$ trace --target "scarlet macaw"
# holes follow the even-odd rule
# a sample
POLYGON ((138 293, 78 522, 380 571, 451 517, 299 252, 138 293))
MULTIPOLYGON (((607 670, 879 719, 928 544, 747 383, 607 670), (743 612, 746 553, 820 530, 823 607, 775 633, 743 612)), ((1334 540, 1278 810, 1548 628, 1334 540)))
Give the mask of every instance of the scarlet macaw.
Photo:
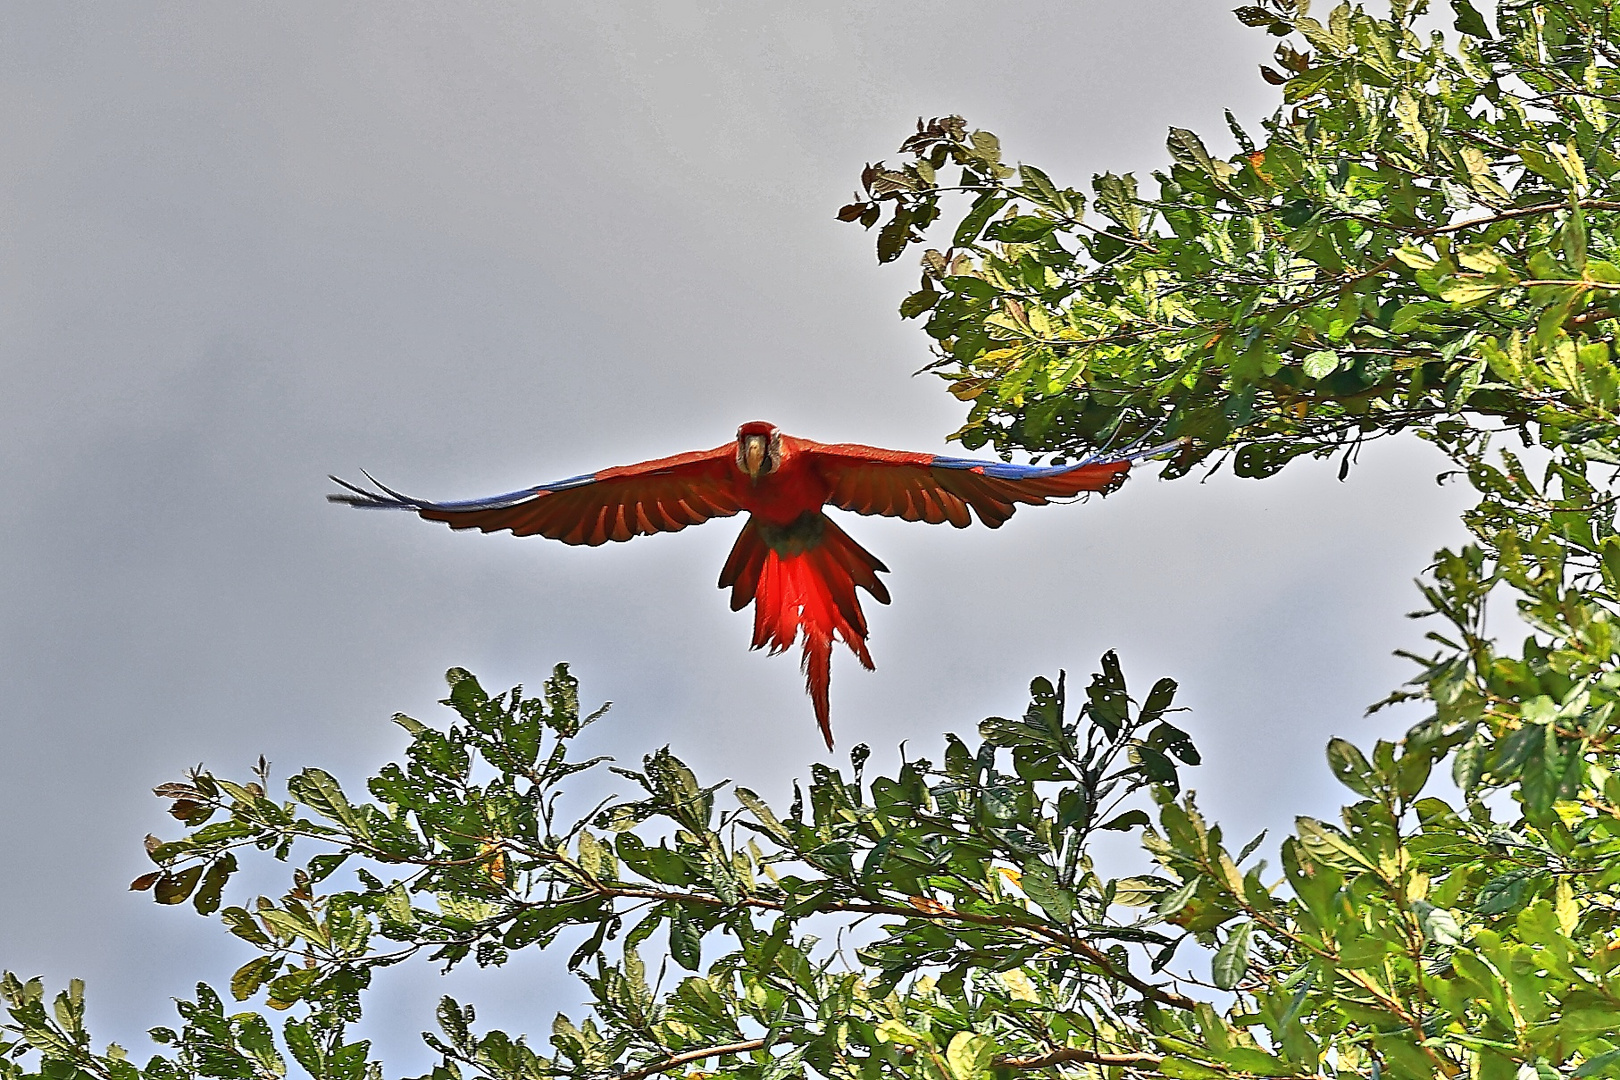
POLYGON ((519 536, 539 534, 568 544, 592 546, 685 527, 743 511, 750 514, 720 574, 719 588, 731 588, 731 610, 755 603, 753 649, 768 646, 773 655, 790 647, 801 630, 804 636, 802 666, 820 730, 832 749, 828 699, 832 639, 841 638, 867 670, 874 666, 866 646, 867 626, 854 589, 863 588, 880 603, 890 603, 889 591, 876 574, 889 568, 850 538, 821 509, 829 505, 852 512, 967 527, 970 507, 987 527, 997 528, 1013 514, 1017 502, 1041 506, 1051 499, 1113 489, 1133 463, 1164 449, 1094 456, 1070 465, 1042 467, 889 450, 854 444, 824 444, 781 434, 771 423, 752 422, 739 427, 736 440, 714 448, 591 473, 483 499, 438 504, 408 497, 380 485, 375 493, 332 477, 350 492, 328 495, 328 500, 358 507, 409 510, 457 529, 508 530, 519 536))

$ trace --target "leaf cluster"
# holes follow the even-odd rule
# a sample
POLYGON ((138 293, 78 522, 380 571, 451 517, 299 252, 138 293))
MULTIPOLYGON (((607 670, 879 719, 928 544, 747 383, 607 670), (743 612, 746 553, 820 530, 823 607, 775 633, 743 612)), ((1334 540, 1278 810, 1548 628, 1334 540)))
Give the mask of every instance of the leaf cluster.
MULTIPOLYGON (((1121 918, 1121 882, 1099 876, 1086 850, 1093 834, 1139 828, 1148 815, 1127 805, 1138 792, 1173 799, 1182 765, 1199 760, 1187 735, 1169 721, 1176 684, 1160 679, 1139 706, 1130 697, 1117 658, 1107 654, 1079 709, 1069 707, 1064 681, 1036 680, 1023 717, 986 719, 974 744, 948 736, 942 763, 904 759, 893 776, 867 777, 867 748, 852 751, 850 775, 820 765, 784 814, 744 787, 729 810, 667 747, 647 756, 640 770, 612 769, 641 790, 564 823, 556 811, 565 786, 604 760, 570 758, 582 728, 575 682, 560 666, 539 698, 487 694, 466 671, 448 673, 456 722, 443 730, 397 716, 410 738, 404 765, 388 764, 365 783, 373 801, 352 799, 329 773, 309 767, 287 779, 285 800, 272 800, 264 766, 245 784, 201 770, 156 790, 188 828, 179 839, 148 844, 157 869, 133 883, 167 905, 187 900, 261 952, 229 980, 234 999, 302 1013, 282 1023, 283 1042, 311 1075, 349 1080, 374 1069, 363 1042, 344 1042, 374 970, 420 954, 443 963, 503 964, 515 950, 549 948, 565 934, 594 1010, 581 1024, 559 1016, 547 1057, 504 1031, 475 1032, 473 1007, 446 1000, 432 1044, 452 1069, 495 1078, 658 1072, 704 1057, 734 1056, 729 1070, 783 1077, 803 1068, 875 1076, 894 1071, 963 1078, 1100 1037, 1122 1038, 1145 1007, 1191 1004, 1145 971, 1129 946, 1150 946, 1166 960, 1187 932, 1155 916, 1121 918), (293 863, 286 895, 219 907, 237 861, 255 855, 293 863), (855 971, 818 947, 810 922, 868 928, 855 971), (654 975, 641 954, 651 948, 663 954, 654 975)), ((286 1068, 262 1012, 224 1016, 219 996, 205 985, 182 1009, 186 1029, 153 1033, 181 1050, 138 1070, 144 1076, 280 1077, 286 1068)), ((39 985, 6 984, 18 1045, 95 1076, 135 1080, 114 1053, 93 1054, 79 1029, 45 1016, 39 985)))
POLYGON ((1222 452, 1241 476, 1265 477, 1299 455, 1350 452, 1367 439, 1407 429, 1430 432, 1464 411, 1510 426, 1612 419, 1620 381, 1612 361, 1620 272, 1612 222, 1620 207, 1620 159, 1612 149, 1611 112, 1620 98, 1620 43, 1612 0, 1507 1, 1497 4, 1495 29, 1465 0, 1454 3, 1458 36, 1422 36, 1415 27, 1427 4, 1400 0, 1384 18, 1344 2, 1317 20, 1304 0, 1272 0, 1237 10, 1240 20, 1283 38, 1264 78, 1280 86, 1284 104, 1252 135, 1228 114, 1234 157, 1216 155, 1196 132, 1174 127, 1149 191, 1132 175, 1096 174, 1088 193, 1058 184, 1035 165, 1004 166, 998 139, 953 117, 918 123, 898 166, 871 165, 843 218, 878 228, 878 259, 894 261, 912 244, 925 245, 919 287, 900 306, 936 343, 933 368, 971 409, 957 436, 965 445, 1072 459, 1107 445, 1164 437, 1187 440, 1173 473, 1222 452), (952 200, 968 200, 954 226, 934 227, 952 200))

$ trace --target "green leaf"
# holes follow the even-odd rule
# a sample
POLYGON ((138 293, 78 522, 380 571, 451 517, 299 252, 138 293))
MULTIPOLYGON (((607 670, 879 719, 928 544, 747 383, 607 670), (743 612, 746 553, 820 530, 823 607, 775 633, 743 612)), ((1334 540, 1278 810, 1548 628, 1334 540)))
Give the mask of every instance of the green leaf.
POLYGON ((945 1053, 946 1064, 953 1080, 970 1080, 988 1074, 995 1047, 994 1041, 987 1036, 967 1031, 956 1032, 949 1043, 945 1053))
POLYGON ((1566 261, 1577 274, 1584 274, 1587 268, 1587 234, 1583 212, 1577 207, 1571 211, 1568 221, 1560 231, 1561 235, 1562 250, 1566 261))
POLYGON ((958 226, 952 238, 952 246, 957 247, 965 247, 974 243, 993 215, 1006 204, 1007 198, 986 194, 980 196, 958 226))
POLYGON ((1126 230, 1132 236, 1139 235, 1142 212, 1136 200, 1136 180, 1131 174, 1118 175, 1105 173, 1092 178, 1097 198, 1097 207, 1103 214, 1126 230))
POLYGON ((1058 880, 1052 869, 1038 859, 1031 859, 1023 865, 1020 880, 1020 886, 1026 895, 1043 909, 1049 917, 1058 922, 1066 922, 1073 912, 1075 903, 1073 895, 1059 885, 1058 880))
POLYGON ((1492 36, 1483 17, 1468 0, 1451 0, 1451 6, 1456 16, 1454 26, 1460 33, 1474 37, 1488 39, 1492 36))
POLYGON ((1336 778, 1342 783, 1358 794, 1368 798, 1373 797, 1376 791, 1370 766, 1358 748, 1344 739, 1334 738, 1329 743, 1327 749, 1328 762, 1336 778))
POLYGON ((237 868, 237 861, 232 853, 228 852, 209 863, 198 887, 192 898, 193 905, 199 914, 210 915, 219 909, 223 888, 237 868))
POLYGON ((1585 275, 1589 280, 1610 285, 1620 285, 1620 267, 1609 261, 1589 258, 1586 265, 1585 275))
POLYGON ((290 1021, 283 1027, 288 1047, 295 1059, 315 1080, 326 1080, 326 1070, 324 1056, 310 1030, 308 1025, 290 1021))
POLYGON ((1155 906, 1155 912, 1158 916, 1166 918, 1176 915, 1191 901, 1197 889, 1199 882, 1197 877, 1187 881, 1176 889, 1166 894, 1155 906))
POLYGON ((1421 300, 1416 302, 1405 304, 1399 308, 1390 320, 1390 331, 1398 335, 1421 329, 1439 329, 1441 324, 1438 318, 1450 310, 1446 304, 1437 301, 1421 300))
POLYGON ((1298 1070, 1282 1060, 1257 1048, 1239 1045, 1235 1045, 1218 1052, 1217 1056, 1222 1063, 1240 1072, 1253 1075, 1271 1077, 1283 1077, 1297 1074, 1298 1070))
POLYGON ((1215 171, 1212 160, 1200 137, 1194 131, 1171 126, 1167 140, 1167 148, 1176 163, 1188 169, 1208 175, 1215 176, 1215 171))
POLYGON ((1495 875, 1487 880, 1480 888, 1475 900, 1475 911, 1485 915, 1499 915, 1519 907, 1535 878, 1539 876, 1539 870, 1520 868, 1495 875))
POLYGON ((1313 380, 1323 379, 1338 369, 1341 363, 1340 357, 1336 352, 1329 350, 1319 350, 1310 353, 1304 357, 1302 366, 1305 374, 1313 380))
POLYGON ((310 990, 320 975, 319 968, 302 968, 273 979, 269 984, 267 1003, 271 1008, 288 1009, 299 1000, 310 990))
POLYGON ((920 1047, 929 1045, 931 1041, 928 1036, 910 1027, 900 1020, 893 1018, 888 1018, 879 1023, 874 1030, 874 1037, 881 1043, 888 1043, 913 1047, 920 1047))
POLYGON ((876 251, 880 263, 892 262, 902 255, 912 236, 910 219, 901 211, 879 230, 876 251))
POLYGON ((342 865, 354 852, 350 851, 314 856, 309 860, 308 867, 312 882, 317 883, 326 879, 342 865))
POLYGON ((427 726, 403 713, 396 713, 392 718, 392 722, 399 726, 414 737, 425 733, 430 730, 427 726))
POLYGON ((678 906, 669 921, 669 944, 671 957, 679 964, 688 970, 699 971, 701 963, 701 942, 703 934, 702 928, 691 920, 684 907, 678 906))
POLYGON ((1566 1032, 1578 1034, 1599 1034, 1620 1032, 1620 1007, 1608 1006, 1594 1006, 1575 1009, 1565 1012, 1559 1023, 1559 1027, 1566 1032))
POLYGON ((1446 276, 1439 281, 1436 292, 1441 299, 1458 305, 1475 305, 1498 294, 1511 283, 1498 282, 1479 277, 1446 276))
POLYGON ((1160 878, 1146 877, 1130 877, 1115 881, 1114 903, 1128 907, 1145 907, 1151 904, 1164 892, 1167 882, 1160 878))
POLYGON ((1583 1080, 1587 1077, 1611 1075, 1620 1070, 1620 1049, 1614 1049, 1598 1054, 1585 1062, 1571 1075, 1578 1080, 1583 1080))
POLYGON ((1028 164, 1020 164, 1019 172, 1025 196, 1035 203, 1055 212, 1067 215, 1074 215, 1076 209, 1069 198, 1071 193, 1059 192, 1047 174, 1038 168, 1028 164))
POLYGON ((159 904, 174 905, 184 902, 190 895, 201 879, 205 869, 204 865, 196 864, 176 874, 166 874, 157 881, 153 889, 154 898, 159 904))
POLYGON ((1111 650, 1101 658, 1102 670, 1094 675, 1087 689, 1088 702, 1083 711, 1112 739, 1117 738, 1128 719, 1130 702, 1117 654, 1111 650))
POLYGON ((283 909, 267 908, 260 911, 259 916, 262 922, 288 939, 295 939, 301 937, 312 944, 319 942, 323 936, 319 925, 302 912, 283 909))
POLYGON ((409 894, 403 882, 395 882, 382 894, 382 915, 386 921, 402 927, 413 927, 417 925, 417 920, 409 894))
POLYGON ((275 974, 281 963, 280 958, 273 956, 260 956, 239 968, 233 975, 230 982, 230 987, 233 997, 239 1001, 245 1001, 251 998, 264 983, 275 974))
POLYGON ((769 1064, 759 1075, 759 1080, 786 1080, 790 1077, 804 1076, 805 1072, 802 1066, 803 1059, 810 1050, 810 1046, 802 1046, 782 1054, 772 1057, 769 1064))
POLYGON ((1158 1065, 1158 1072, 1162 1075, 1178 1080, 1225 1080, 1226 1074, 1220 1070, 1186 1058, 1174 1056, 1166 1056, 1158 1065))
POLYGON ((1151 824, 1151 819, 1145 811, 1138 809, 1134 809, 1120 814, 1106 822, 1097 826, 1100 830, 1117 831, 1127 831, 1134 828, 1151 824))
POLYGON ((336 821, 363 838, 369 838, 370 831, 365 818, 352 807, 335 778, 319 768, 307 768, 288 780, 288 790, 291 795, 324 817, 336 821))
POLYGON ((1259 479, 1273 475, 1282 469, 1289 461, 1311 450, 1311 446, 1278 441, 1248 443, 1240 448, 1233 457, 1233 471, 1238 477, 1259 479))
POLYGON ((1297 817, 1296 822, 1296 831, 1305 850, 1311 857, 1332 866, 1348 866, 1354 864, 1367 869, 1376 869, 1376 865, 1337 830, 1309 817, 1297 817))
POLYGON ((1224 990, 1233 990, 1248 971, 1250 942, 1253 923, 1243 921, 1230 930, 1226 939, 1217 950, 1212 960, 1212 980, 1217 987, 1224 990))
MULTIPOLYGON (((1434 759, 1431 749, 1420 746, 1409 746, 1399 759, 1396 778, 1397 793, 1403 800, 1411 800, 1419 794, 1426 784, 1432 770, 1434 759)), ((1480 367, 1477 363, 1470 368, 1480 367)))
POLYGON ((998 221, 991 225, 985 232, 986 239, 1009 243, 1035 243, 1045 238, 1054 231, 1056 223, 1046 218, 1025 215, 998 221))
POLYGON ((931 289, 923 289, 908 295, 902 302, 899 308, 899 312, 902 318, 909 319, 916 318, 930 309, 938 302, 941 294, 931 289))
POLYGON ((267 947, 272 944, 271 938, 263 932, 249 912, 245 908, 234 907, 223 910, 220 917, 230 929, 231 933, 255 945, 267 947))
POLYGON ((1570 182, 1568 175, 1563 168, 1554 158, 1531 144, 1523 143, 1517 147, 1517 155, 1527 168, 1558 188, 1567 188, 1570 182))
POLYGON ((983 130, 975 130, 970 137, 970 143, 975 153, 980 159, 989 164, 998 163, 1001 159, 1001 150, 999 138, 991 132, 983 130))
POLYGON ((793 838, 768 805, 753 790, 739 786, 733 789, 737 801, 748 809, 773 838, 785 846, 792 846, 793 838))
POLYGON ((1455 947, 1463 942, 1464 935, 1456 919, 1449 910, 1424 901, 1413 901, 1412 907, 1426 940, 1445 948, 1455 947))
POLYGON ((642 876, 660 884, 678 886, 687 885, 697 879, 692 868, 681 855, 668 849, 661 844, 656 847, 648 847, 633 833, 626 832, 619 835, 616 846, 619 857, 629 869, 642 876))

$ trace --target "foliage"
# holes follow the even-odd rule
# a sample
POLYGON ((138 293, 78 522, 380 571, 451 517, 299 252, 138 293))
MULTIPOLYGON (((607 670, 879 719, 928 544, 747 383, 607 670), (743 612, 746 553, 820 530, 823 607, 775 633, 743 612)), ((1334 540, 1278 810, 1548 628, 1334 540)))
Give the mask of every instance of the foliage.
POLYGON ((1464 0, 1453 3, 1456 35, 1420 37, 1421 4, 1397 3, 1386 19, 1343 5, 1315 21, 1301 0, 1264 0, 1238 17, 1276 37, 1284 108, 1231 160, 1216 159, 1193 133, 1174 129, 1157 198, 1139 196, 1134 178, 1102 174, 1088 200, 1031 166, 1004 167, 996 139, 953 118, 920 124, 901 167, 872 166, 845 217, 878 227, 879 259, 893 261, 964 197, 949 249, 924 254, 923 287, 901 307, 939 343, 939 371, 971 409, 962 441, 1067 458, 1162 427, 1190 447, 1171 473, 1223 454, 1247 477, 1405 429, 1434 441, 1478 493, 1467 546, 1441 552, 1421 586, 1435 630, 1414 681, 1388 700, 1427 702, 1433 712, 1400 740, 1329 744, 1328 764, 1352 796, 1338 823, 1298 818, 1267 876, 1263 834, 1235 850, 1181 784, 1198 753, 1176 723, 1170 679, 1134 698, 1112 653, 1073 706, 1064 681, 1035 680, 1023 717, 986 719, 973 740, 947 736, 941 762, 902 758, 892 775, 868 777, 865 746, 842 772, 818 765, 785 809, 744 788, 702 782, 666 747, 632 771, 576 755, 586 725, 573 679, 559 667, 540 696, 488 695, 466 671, 451 671, 448 727, 398 717, 410 745, 355 796, 325 771, 304 769, 276 800, 265 767, 239 783, 201 770, 158 790, 186 832, 147 847, 156 868, 133 886, 220 920, 260 953, 229 980, 237 1011, 204 984, 147 1065, 91 1046, 77 983, 47 1006, 44 986, 7 975, 0 1080, 279 1079, 293 1061, 317 1080, 381 1077, 366 1042, 349 1038, 374 969, 413 959, 498 965, 520 950, 565 950, 590 999, 588 1016, 556 1018, 548 1046, 479 1025, 471 1005, 441 1003, 433 1080, 644 1077, 705 1067, 751 1080, 805 1076, 985 1080, 1031 1071, 1180 1078, 1312 1076, 1545 1080, 1620 1075, 1620 551, 1612 490, 1620 455, 1612 345, 1619 165, 1604 135, 1618 86, 1612 0, 1501 1, 1492 26, 1464 0), (285 895, 226 905, 239 860, 270 857, 291 867, 285 895), (1103 832, 1137 836, 1145 855, 1138 873, 1116 878, 1091 858, 1103 832), (1497 590, 1513 598, 1531 636, 1511 652, 1485 632, 1497 590), (567 817, 558 808, 601 786, 607 769, 640 790, 567 817))
MULTIPOLYGON (((905 759, 892 776, 866 777, 867 748, 854 749, 848 775, 820 766, 782 815, 749 790, 704 784, 665 747, 621 775, 642 790, 562 822, 557 798, 603 762, 571 759, 582 728, 576 684, 561 666, 537 699, 517 688, 491 698, 466 671, 451 670, 448 729, 396 717, 411 737, 404 758, 367 780, 370 801, 353 800, 331 775, 311 767, 288 779, 286 800, 271 800, 265 774, 238 783, 200 770, 157 790, 188 829, 180 839, 147 844, 157 869, 134 882, 163 904, 191 904, 261 951, 230 978, 232 997, 264 1006, 232 1014, 208 985, 180 1006, 183 1028, 152 1031, 171 1050, 138 1067, 117 1047, 95 1053, 83 1028, 83 988, 75 984, 47 1011, 39 982, 4 981, 16 1051, 39 1051, 39 1073, 6 1064, 6 1077, 275 1080, 291 1058, 318 1080, 380 1077, 366 1042, 347 1039, 373 971, 424 952, 434 961, 503 964, 512 951, 566 944, 594 1003, 580 1024, 558 1016, 547 1055, 518 1034, 476 1030, 472 1006, 442 1002, 434 1078, 642 1077, 721 1057, 726 1073, 747 1077, 899 1075, 954 1080, 1036 1068, 1102 1068, 1183 1077, 1309 1075, 1331 1054, 1346 1073, 1377 1060, 1392 1075, 1454 1073, 1468 1052, 1488 1076, 1521 1060, 1611 1062, 1617 954, 1610 887, 1617 879, 1611 781, 1565 742, 1601 747, 1601 730, 1565 683, 1530 704, 1549 726, 1528 753, 1514 727, 1494 745, 1475 720, 1479 786, 1507 783, 1526 793, 1523 820, 1504 827, 1475 799, 1460 812, 1422 792, 1434 761, 1462 741, 1470 706, 1446 709, 1400 746, 1381 741, 1369 761, 1347 741, 1329 747, 1334 770, 1363 800, 1346 809, 1344 829, 1302 818, 1281 851, 1288 888, 1265 884, 1258 837, 1234 855, 1180 787, 1181 769, 1199 760, 1185 733, 1170 722, 1176 685, 1161 678, 1137 705, 1111 653, 1074 709, 1063 681, 1036 680, 1023 717, 986 719, 973 743, 948 736, 942 763, 905 759), (1087 851, 1098 832, 1142 830, 1150 818, 1130 800, 1146 791, 1157 805, 1158 826, 1141 832, 1157 873, 1116 879, 1099 874, 1087 851), (259 851, 294 864, 287 894, 220 909, 239 856, 259 851), (852 967, 806 930, 878 922, 852 967), (1223 1016, 1207 990, 1237 992, 1223 1016), (281 1026, 280 1050, 268 1017, 298 1008, 281 1026), (1558 770, 1567 792, 1531 779, 1558 770)), ((1474 618, 1480 563, 1459 558, 1431 591, 1437 605, 1474 618)), ((1469 683, 1438 663, 1425 679, 1469 683)), ((1555 679, 1544 667, 1508 680, 1555 679)), ((1453 687, 1451 703, 1484 699, 1453 687)))
MULTIPOLYGON (((202 771, 157 790, 189 829, 180 840, 148 844, 157 869, 133 883, 167 905, 189 902, 262 952, 230 978, 232 996, 282 1011, 302 1002, 308 1016, 282 1025, 288 1048, 312 1076, 358 1080, 372 1069, 365 1044, 343 1041, 373 970, 424 952, 450 967, 467 958, 500 965, 513 950, 546 948, 567 934, 597 1014, 580 1025, 558 1018, 551 1058, 538 1056, 519 1035, 471 1032, 472 1010, 446 999, 434 1045, 447 1061, 490 1077, 585 1075, 677 1065, 705 1047, 752 1056, 736 1067, 746 1075, 788 1075, 802 1064, 823 1072, 909 1068, 915 1062, 1037 1058, 1052 1051, 1044 1034, 1056 1026, 1082 1040, 1130 1028, 1124 1017, 1153 1001, 1175 1009, 1191 1003, 1136 974, 1125 944, 1150 944, 1167 958, 1185 932, 1158 919, 1114 919, 1121 884, 1099 879, 1084 850, 1096 831, 1137 829, 1148 816, 1120 805, 1141 790, 1176 791, 1179 764, 1198 760, 1186 734, 1167 721, 1176 685, 1162 679, 1136 708, 1111 653, 1077 714, 1067 706, 1064 684, 1037 680, 1023 718, 986 720, 977 746, 950 737, 942 765, 904 760, 893 777, 865 777, 866 747, 852 752, 850 776, 817 765, 807 794, 781 817, 744 787, 729 810, 666 748, 648 756, 641 771, 612 769, 643 789, 635 801, 612 801, 566 824, 554 812, 565 782, 602 762, 569 760, 581 729, 576 684, 561 666, 537 699, 518 688, 491 698, 466 671, 449 672, 455 723, 445 731, 397 716, 411 736, 404 766, 389 764, 366 783, 374 802, 352 801, 330 774, 309 768, 288 779, 286 801, 271 800, 264 775, 240 784, 202 771), (258 850, 297 863, 287 895, 218 910, 238 855, 258 850), (885 921, 882 934, 860 952, 870 977, 847 973, 818 952, 801 924, 825 917, 885 921), (692 971, 670 990, 654 990, 641 954, 650 942, 667 956, 661 966, 692 971), (958 1040, 977 1019, 1001 1031, 1006 1044, 991 1056, 989 1039, 958 1040), (321 890, 352 859, 353 888, 321 890), (717 937, 735 946, 714 956, 717 937)), ((204 986, 183 1009, 187 1030, 154 1034, 182 1051, 139 1070, 145 1076, 279 1077, 286 1070, 261 1013, 225 1016, 218 995, 204 986)), ((22 1043, 95 1076, 135 1076, 120 1056, 92 1054, 80 1030, 77 986, 47 1014, 39 983, 3 986, 22 1043)))
POLYGON ((1612 0, 1501 1, 1494 34, 1467 0, 1453 3, 1459 35, 1422 37, 1415 26, 1425 4, 1399 0, 1386 20, 1344 3, 1317 21, 1302 0, 1268 0, 1237 15, 1285 39, 1265 77, 1281 85, 1284 105, 1253 137, 1227 114, 1238 154, 1223 160, 1194 132, 1173 127, 1153 197, 1130 175, 1095 175, 1090 198, 1031 165, 1005 166, 998 139, 953 117, 919 123, 898 167, 868 166, 861 195, 839 215, 879 229, 877 251, 884 262, 927 240, 948 199, 972 199, 942 248, 923 254, 921 286, 900 307, 936 341, 936 370, 972 409, 957 437, 966 444, 1072 457, 1111 442, 1144 440, 1157 430, 1190 440, 1178 470, 1228 447, 1239 475, 1266 476, 1300 453, 1325 454, 1403 428, 1449 431, 1463 410, 1514 425, 1608 422, 1616 406, 1612 324, 1620 281, 1614 223, 1620 204, 1610 113, 1620 101, 1620 42, 1612 0))

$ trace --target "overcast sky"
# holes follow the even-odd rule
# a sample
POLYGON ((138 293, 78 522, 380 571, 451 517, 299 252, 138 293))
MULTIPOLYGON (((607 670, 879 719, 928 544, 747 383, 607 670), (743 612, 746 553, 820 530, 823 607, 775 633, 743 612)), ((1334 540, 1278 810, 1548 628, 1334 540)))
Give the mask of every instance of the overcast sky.
MULTIPOLYGON (((963 408, 924 376, 925 336, 893 313, 916 271, 875 266, 870 235, 832 220, 866 162, 892 153, 918 116, 960 112, 1063 182, 1161 164, 1166 126, 1194 127, 1225 148, 1222 106, 1256 121, 1276 98, 1255 73, 1270 41, 1204 0, 1089 0, 1083 3, 669 3, 0 5, 0 371, 0 461, 7 497, 0 530, 0 967, 89 981, 97 1033, 147 1053, 140 1030, 173 1017, 166 1000, 246 959, 217 925, 122 890, 145 867, 140 837, 177 831, 148 790, 198 762, 238 776, 263 752, 280 776, 315 763, 355 782, 399 751, 396 710, 436 720, 444 668, 464 664, 495 690, 572 662, 588 700, 617 702, 591 744, 632 761, 667 741, 703 775, 778 793, 823 755, 795 658, 748 653, 750 625, 714 586, 737 521, 590 551, 543 541, 459 534, 406 517, 327 506, 325 474, 361 468, 426 498, 471 497, 726 441, 740 422, 763 417, 801 436, 943 452, 963 408)), ((1344 485, 1328 465, 1298 464, 1277 480, 1158 483, 1146 469, 1107 501, 1022 511, 999 533, 855 518, 844 526, 891 567, 892 608, 869 604, 875 674, 835 655, 832 718, 843 749, 864 740, 888 763, 899 740, 936 754, 941 732, 1024 707, 1028 679, 1064 668, 1081 681, 1113 646, 1137 689, 1173 674, 1208 763, 1191 781, 1233 836, 1341 804, 1321 756, 1328 736, 1391 734, 1413 717, 1361 719, 1361 710, 1409 674, 1390 649, 1419 643, 1412 578, 1439 544, 1457 542, 1461 493, 1434 485, 1440 462, 1421 444, 1376 445, 1344 485)), ((576 992, 544 962, 453 984, 488 991, 480 1016, 541 1032, 576 992)), ((381 975, 375 1033, 395 1072, 426 1067, 413 1033, 431 1025, 434 977, 398 970, 381 975)))

